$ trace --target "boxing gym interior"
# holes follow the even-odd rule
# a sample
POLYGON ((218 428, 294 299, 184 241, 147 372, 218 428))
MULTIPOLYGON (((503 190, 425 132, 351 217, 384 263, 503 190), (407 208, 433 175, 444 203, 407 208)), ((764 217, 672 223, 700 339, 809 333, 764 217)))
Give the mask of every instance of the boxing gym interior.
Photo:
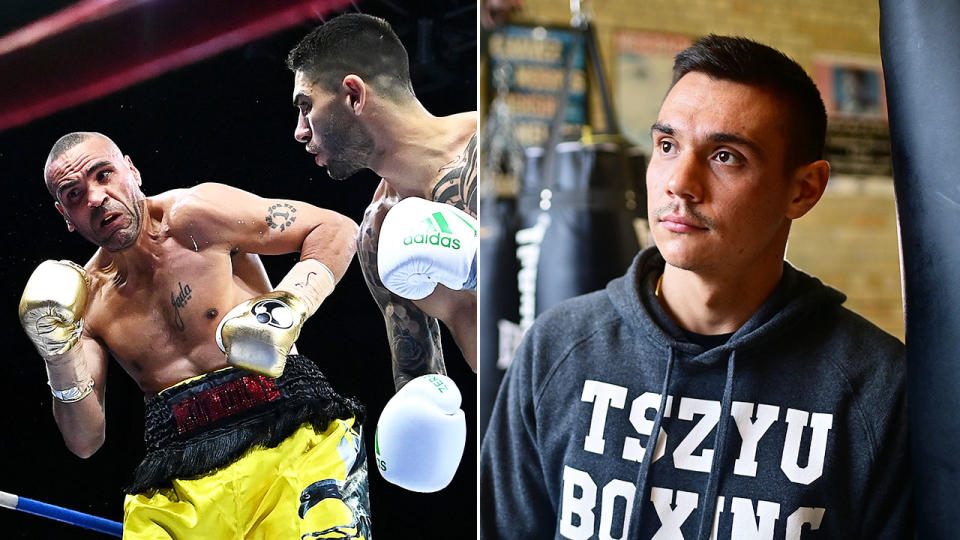
MULTIPOLYGON (((876 1, 849 2, 828 11, 815 9, 816 2, 768 3, 708 2, 693 9, 675 9, 656 3, 583 3, 585 11, 592 5, 592 22, 617 131, 611 134, 591 58, 584 44, 575 52, 568 111, 561 141, 584 140, 584 130, 600 144, 619 134, 628 142, 629 171, 614 181, 639 202, 622 204, 599 225, 572 222, 560 245, 539 245, 540 253, 564 251, 542 268, 551 268, 551 276, 538 277, 536 299, 530 303, 523 294, 483 295, 491 312, 487 318, 481 305, 481 357, 492 370, 482 370, 483 377, 481 407, 489 407, 508 356, 504 353, 517 338, 517 330, 560 300, 600 288, 623 271, 639 248, 650 246, 645 203, 644 164, 652 148, 649 129, 670 84, 672 58, 697 38, 710 33, 742 35, 778 48, 805 67, 821 90, 829 118, 825 157, 831 164, 831 176, 824 197, 808 215, 793 224, 786 259, 847 294, 846 305, 901 341, 904 335, 896 209, 878 29, 880 12, 876 1), (556 276, 555 264, 572 265, 569 275, 593 271, 582 283, 556 276), (609 246, 628 243, 619 255, 609 255, 609 246), (581 248, 599 251, 584 256, 581 248), (596 268, 598 258, 606 268, 596 268)), ((562 85, 563 59, 571 40, 569 5, 561 2, 526 0, 501 24, 483 33, 481 68, 486 140, 508 141, 487 144, 485 178, 496 180, 482 184, 491 209, 481 219, 487 233, 482 255, 495 291, 526 289, 516 278, 534 273, 523 256, 508 256, 533 243, 517 230, 532 230, 540 213, 540 179, 523 177, 529 166, 542 164, 542 147, 548 139, 556 89, 562 85), (500 132, 505 124, 513 130, 500 132)), ((598 178, 583 179, 579 188, 589 189, 598 178)))
MULTIPOLYGON (((841 3, 760 1, 659 2, 523 0, 485 3, 481 16, 482 236, 480 255, 480 433, 486 433, 502 379, 523 337, 537 317, 568 298, 603 289, 610 280, 622 275, 638 250, 651 246, 644 177, 653 147, 650 128, 671 85, 674 56, 708 34, 740 36, 774 47, 799 63, 818 88, 828 116, 824 157, 830 164, 829 182, 817 206, 793 224, 785 259, 847 295, 844 306, 906 344, 907 390, 915 520, 918 539, 955 537, 956 473, 950 463, 957 450, 959 427, 952 412, 957 404, 955 366, 956 242, 942 236, 956 215, 956 184, 942 158, 954 144, 939 139, 956 128, 957 77, 954 27, 960 20, 956 3, 850 1, 841 3)), ((623 532, 600 506, 602 484, 596 484, 596 501, 573 486, 574 518, 561 514, 558 537, 616 537, 623 532), (596 521, 575 514, 590 507, 596 521)), ((837 537, 811 528, 798 537, 837 537)), ((488 474, 497 477, 496 456, 488 474)), ((500 537, 492 528, 480 537, 500 537)))

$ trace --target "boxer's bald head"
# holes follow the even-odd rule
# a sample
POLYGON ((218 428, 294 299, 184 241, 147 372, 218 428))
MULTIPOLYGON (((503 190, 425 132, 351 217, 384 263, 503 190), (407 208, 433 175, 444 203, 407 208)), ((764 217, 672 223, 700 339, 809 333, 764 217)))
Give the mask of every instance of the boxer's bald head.
POLYGON ((403 101, 414 97, 409 71, 409 60, 405 49, 397 36, 385 20, 365 14, 345 14, 332 19, 310 32, 288 55, 287 65, 292 71, 303 73, 306 77, 326 91, 335 92, 345 77, 351 74, 359 76, 364 82, 377 90, 377 94, 396 101, 403 101))
POLYGON ((97 138, 102 140, 112 148, 118 156, 122 157, 122 153, 115 143, 107 136, 97 132, 73 132, 60 137, 54 144, 48 154, 44 167, 44 177, 46 185, 52 196, 54 193, 51 187, 49 175, 48 177, 50 165, 65 153, 79 144, 93 138, 97 138))
POLYGON ((65 220, 68 230, 77 232, 95 244, 112 252, 127 248, 137 240, 143 222, 145 197, 140 189, 141 177, 129 156, 124 156, 116 144, 107 136, 93 132, 73 132, 58 139, 49 152, 44 171, 45 185, 55 201, 55 207, 65 220))

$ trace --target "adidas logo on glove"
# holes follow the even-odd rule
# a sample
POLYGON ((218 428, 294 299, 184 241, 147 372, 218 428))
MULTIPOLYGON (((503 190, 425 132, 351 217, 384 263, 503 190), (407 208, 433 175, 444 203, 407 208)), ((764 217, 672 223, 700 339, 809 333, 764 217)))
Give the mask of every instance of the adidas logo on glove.
MULTIPOLYGON (((406 236, 403 240, 403 245, 420 244, 427 244, 455 249, 460 249, 461 245, 460 240, 454 237, 454 234, 442 213, 440 212, 434 212, 431 217, 422 221, 426 224, 426 229, 425 233, 406 236)), ((476 236, 476 230, 470 223, 459 216, 456 216, 473 229, 476 236)))
POLYGON ((478 238, 476 219, 464 212, 450 205, 408 196, 390 209, 384 219, 379 232, 377 263, 378 273, 385 287, 392 292, 404 298, 415 300, 424 298, 433 292, 438 283, 452 290, 476 289, 476 253, 478 238))

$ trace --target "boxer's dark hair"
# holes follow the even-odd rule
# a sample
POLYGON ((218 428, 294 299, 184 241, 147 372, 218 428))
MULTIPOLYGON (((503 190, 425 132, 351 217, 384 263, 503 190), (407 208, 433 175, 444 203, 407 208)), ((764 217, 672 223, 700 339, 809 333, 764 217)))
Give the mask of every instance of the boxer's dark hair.
POLYGON ((791 168, 822 159, 824 147, 827 120, 824 104, 816 86, 801 66, 781 52, 767 46, 742 37, 719 36, 711 34, 696 41, 693 45, 676 56, 673 69, 673 86, 688 72, 700 72, 717 79, 726 80, 762 88, 771 92, 786 104, 788 132, 786 166, 791 168))
POLYGON ((355 74, 384 95, 397 101, 414 96, 410 78, 407 51, 386 20, 364 14, 352 13, 338 16, 319 26, 304 37, 290 52, 287 58, 287 67, 293 71, 301 71, 313 82, 319 84, 326 90, 335 91, 347 74, 355 74))

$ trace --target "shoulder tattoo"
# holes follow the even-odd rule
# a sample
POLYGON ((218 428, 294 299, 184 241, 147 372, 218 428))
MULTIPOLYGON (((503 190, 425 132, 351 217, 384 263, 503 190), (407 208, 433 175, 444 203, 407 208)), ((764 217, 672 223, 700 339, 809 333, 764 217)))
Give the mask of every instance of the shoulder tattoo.
POLYGON ((477 137, 475 133, 468 143, 463 153, 451 162, 445 165, 437 172, 443 175, 432 190, 431 195, 432 200, 452 205, 475 216, 477 211, 477 137))

